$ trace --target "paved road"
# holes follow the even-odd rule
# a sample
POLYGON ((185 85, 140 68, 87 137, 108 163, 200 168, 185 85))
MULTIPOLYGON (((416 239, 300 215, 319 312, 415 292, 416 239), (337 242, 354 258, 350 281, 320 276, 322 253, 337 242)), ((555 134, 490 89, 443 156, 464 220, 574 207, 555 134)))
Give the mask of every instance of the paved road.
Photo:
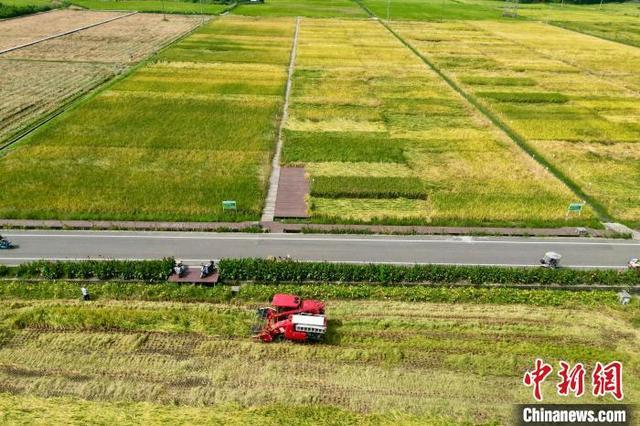
POLYGON ((172 256, 194 264, 210 258, 283 256, 290 254, 294 259, 351 262, 376 262, 406 264, 416 263, 506 265, 536 265, 544 251, 552 250, 564 254, 563 265, 573 267, 624 267, 629 258, 640 255, 640 243, 626 240, 614 240, 563 238, 532 239, 528 238, 449 237, 419 236, 355 236, 333 235, 212 233, 167 232, 33 231, 7 231, 1 233, 20 246, 15 250, 0 250, 0 263, 15 264, 40 259, 57 259, 116 258, 144 259, 172 256))

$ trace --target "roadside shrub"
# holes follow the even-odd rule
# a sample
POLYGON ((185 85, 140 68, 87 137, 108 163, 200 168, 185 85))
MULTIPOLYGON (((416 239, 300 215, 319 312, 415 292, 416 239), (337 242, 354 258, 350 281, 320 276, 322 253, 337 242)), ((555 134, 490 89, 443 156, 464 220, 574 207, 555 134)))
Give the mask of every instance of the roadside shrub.
POLYGON ((102 260, 68 261, 53 262, 49 261, 37 261, 20 265, 14 268, 0 267, 0 276, 9 276, 29 278, 64 279, 89 279, 96 278, 102 280, 116 279, 154 282, 166 280, 174 263, 174 259, 170 258, 159 260, 140 261, 102 260))
POLYGON ((250 281, 270 283, 282 282, 287 283, 324 282, 351 283, 361 282, 391 284, 400 283, 455 283, 466 282, 474 284, 516 284, 569 285, 634 285, 640 283, 640 275, 633 271, 557 269, 513 267, 429 265, 404 266, 381 264, 342 264, 319 262, 276 261, 261 259, 224 259, 219 262, 221 278, 226 281, 250 281))

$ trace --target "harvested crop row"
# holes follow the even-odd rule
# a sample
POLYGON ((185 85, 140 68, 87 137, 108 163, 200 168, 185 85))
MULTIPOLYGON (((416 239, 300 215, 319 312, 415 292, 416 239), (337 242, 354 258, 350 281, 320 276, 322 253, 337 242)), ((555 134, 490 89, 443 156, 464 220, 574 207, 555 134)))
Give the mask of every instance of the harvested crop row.
POLYGON ((601 204, 617 219, 633 224, 640 224, 640 196, 635 189, 640 183, 639 155, 635 146, 640 137, 640 82, 636 71, 640 65, 640 52, 634 48, 535 23, 501 23, 484 21, 460 23, 393 23, 394 28, 440 69, 449 75, 527 141, 530 146, 572 180, 585 192, 601 204), (620 61, 611 61, 611 54, 620 57, 620 61))
MULTIPOLYGON (((474 111, 416 56, 375 21, 327 21, 303 19, 301 27, 297 62, 283 154, 285 163, 306 166, 311 178, 311 220, 346 222, 420 223, 468 225, 472 224, 518 226, 563 226, 567 204, 575 199, 565 186, 520 151, 517 147, 474 111)), ((572 223, 588 223, 592 217, 588 211, 581 219, 572 223)))
POLYGON ((258 20, 228 17, 214 21, 161 54, 156 62, 141 69, 32 136, 0 161, 4 173, 0 180, 0 186, 8 189, 0 194, 0 217, 12 217, 183 220, 242 220, 258 218, 265 195, 277 116, 281 110, 288 61, 293 35, 293 20, 258 20), (228 199, 237 201, 237 212, 223 213, 221 202, 228 199))

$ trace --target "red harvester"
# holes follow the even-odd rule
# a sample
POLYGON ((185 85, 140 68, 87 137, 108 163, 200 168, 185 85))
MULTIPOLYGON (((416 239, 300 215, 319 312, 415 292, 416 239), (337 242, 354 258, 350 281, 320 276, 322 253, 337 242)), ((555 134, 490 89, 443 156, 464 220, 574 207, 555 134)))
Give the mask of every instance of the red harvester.
POLYGON ((255 336, 265 342, 284 339, 301 342, 314 341, 320 340, 327 330, 327 320, 324 314, 325 307, 323 302, 316 300, 303 300, 298 296, 287 294, 275 294, 272 300, 271 307, 258 308, 258 316, 265 321, 263 326, 257 328, 255 336))

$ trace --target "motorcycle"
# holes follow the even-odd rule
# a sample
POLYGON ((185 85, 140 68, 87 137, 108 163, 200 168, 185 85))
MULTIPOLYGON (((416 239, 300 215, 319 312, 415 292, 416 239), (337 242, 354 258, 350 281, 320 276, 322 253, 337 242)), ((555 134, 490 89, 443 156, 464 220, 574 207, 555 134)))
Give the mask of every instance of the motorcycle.
POLYGON ((178 277, 182 278, 187 271, 187 268, 181 261, 177 261, 173 269, 173 271, 178 277))
POLYGON ((640 271, 640 259, 638 258, 632 258, 628 263, 628 268, 633 270, 640 271))
POLYGON ((560 261, 562 257, 563 256, 558 253, 554 252, 549 252, 545 253, 544 257, 540 259, 541 266, 553 269, 557 269, 560 265, 560 261))
POLYGON ((207 264, 202 264, 200 270, 200 278, 202 279, 208 276, 214 272, 215 272, 215 265, 213 261, 211 261, 207 264))
POLYGON ((4 238, 3 238, 1 239, 0 240, 0 249, 12 249, 18 247, 15 245, 10 241, 4 238))

